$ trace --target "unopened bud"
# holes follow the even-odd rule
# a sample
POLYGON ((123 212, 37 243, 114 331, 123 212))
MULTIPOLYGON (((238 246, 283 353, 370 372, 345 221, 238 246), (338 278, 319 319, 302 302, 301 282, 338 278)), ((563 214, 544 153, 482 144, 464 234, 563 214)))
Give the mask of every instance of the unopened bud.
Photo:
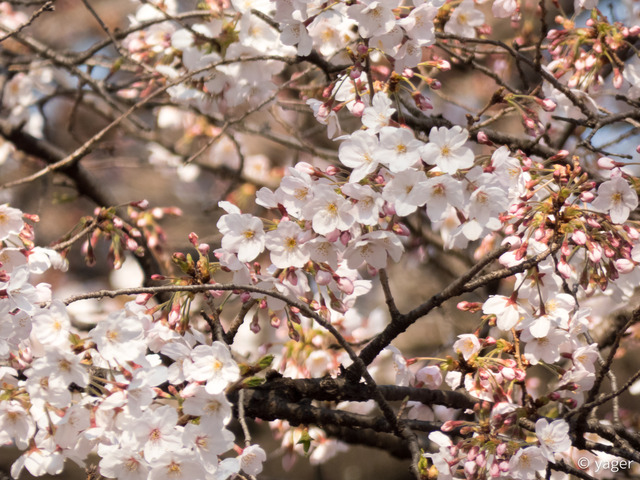
POLYGON ((326 168, 325 173, 330 176, 335 176, 338 172, 339 174, 339 168, 333 165, 331 165, 326 168))
POLYGON ((608 157, 602 157, 597 160, 597 164, 599 168, 606 170, 611 170, 617 166, 617 162, 608 157))
POLYGON ((487 145, 492 146, 493 142, 489 139, 485 132, 481 131, 480 130, 477 134, 477 140, 479 144, 487 145))

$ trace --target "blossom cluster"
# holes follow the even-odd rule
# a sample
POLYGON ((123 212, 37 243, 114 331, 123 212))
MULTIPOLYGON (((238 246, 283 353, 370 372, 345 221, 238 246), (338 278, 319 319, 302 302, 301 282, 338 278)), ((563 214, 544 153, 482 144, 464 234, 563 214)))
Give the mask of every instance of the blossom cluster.
MULTIPOLYGON (((410 400, 385 422, 438 422, 439 430, 429 433, 430 447, 415 464, 421 478, 537 478, 551 470, 565 471, 578 455, 606 459, 609 451, 619 454, 607 440, 576 426, 596 404, 605 361, 590 333, 616 306, 628 304, 639 282, 640 235, 635 218, 639 185, 630 167, 591 145, 595 133, 612 122, 640 119, 634 97, 640 87, 638 56, 625 60, 640 29, 609 21, 591 0, 574 0, 574 10, 588 19, 558 15, 555 29, 545 24, 533 60, 503 42, 489 40, 493 25, 507 18, 517 28, 530 5, 524 0, 412 0, 365 0, 345 2, 241 0, 203 2, 195 12, 182 12, 179 1, 145 1, 130 19, 130 29, 119 50, 129 71, 146 74, 113 89, 117 101, 143 106, 158 97, 170 105, 154 106, 158 128, 181 136, 176 147, 156 136, 147 145, 149 162, 177 167, 181 179, 194 182, 201 171, 190 163, 207 148, 211 165, 232 164, 255 184, 255 209, 238 207, 232 194, 220 201, 216 249, 190 235, 195 254, 176 253, 171 257, 181 276, 156 275, 173 287, 171 298, 153 303, 152 294, 139 296, 82 333, 66 305, 37 277, 52 268, 65 271, 68 265, 58 250, 34 246, 33 216, 0 204, 0 438, 24 451, 10 471, 16 479, 24 468, 36 476, 61 473, 66 458, 83 465, 90 453, 98 453, 100 475, 124 480, 193 478, 219 480, 260 473, 267 453, 247 438, 242 447, 229 427, 244 406, 230 402, 235 394, 269 382, 261 372, 269 367, 288 379, 336 377, 354 372, 356 355, 384 343, 365 366, 368 385, 460 392, 475 406, 466 410, 410 400), (486 298, 457 305, 478 321, 475 332, 459 334, 446 358, 407 358, 392 342, 384 335, 411 315, 397 312, 386 273, 408 253, 427 254, 421 225, 428 226, 444 250, 468 251, 476 260, 495 259, 494 276, 476 271, 454 290, 466 293, 497 279, 511 278, 486 298), (277 185, 268 182, 269 162, 259 155, 247 156, 231 130, 249 131, 251 122, 269 108, 288 104, 289 87, 300 96, 297 107, 312 116, 335 147, 330 164, 318 160, 302 135, 288 144, 312 155, 283 168, 277 185), (482 112, 457 122, 442 117, 442 98, 431 100, 442 85, 437 75, 463 64, 478 68, 478 57, 494 55, 470 47, 484 43, 508 53, 540 74, 540 86, 519 91, 488 68, 481 70, 499 85, 482 112), (493 132, 481 118, 492 107, 520 118, 527 141, 493 132), (592 130, 581 137, 575 151, 587 145, 585 158, 556 146, 554 121, 592 130), (358 301, 382 282, 391 321, 379 310, 362 316, 358 301), (605 117, 616 100, 637 110, 605 117), (189 148, 200 140, 206 147, 192 156, 189 148), (604 90, 610 67, 613 96, 604 90), (543 384, 539 378, 542 368, 553 377, 543 384), (302 60, 320 69, 299 70, 302 60), (200 306, 209 326, 195 317, 200 306)), ((1 105, 10 115, 9 125, 42 140, 44 119, 38 102, 56 93, 58 67, 37 65, 7 81, 1 105)), ((89 263, 101 235, 110 240, 114 268, 121 266, 125 250, 141 254, 142 244, 155 248, 163 236, 145 202, 139 202, 129 225, 111 209, 98 209, 84 250, 89 263)), ((319 464, 348 447, 317 425, 271 422, 289 468, 299 454, 319 464)), ((365 402, 310 401, 360 420, 375 415, 374 394, 365 402)), ((14 30, 29 20, 0 3, 7 12, 0 25, 14 30)), ((252 129, 277 140, 265 127, 252 129)))
POLYGON ((240 379, 239 367, 224 343, 209 341, 196 330, 180 334, 141 303, 129 302, 123 310, 112 313, 84 335, 75 328, 64 303, 52 298, 51 285, 44 283, 33 284, 34 278, 52 267, 66 271, 68 263, 54 250, 32 246, 32 226, 24 222, 22 212, 3 204, 0 208, 0 232, 2 272, 0 307, 3 316, 0 356, 3 362, 0 413, 3 443, 12 442, 26 452, 12 465, 11 474, 16 479, 24 467, 33 475, 59 474, 64 462, 68 458, 81 465, 90 451, 97 451, 101 458, 99 466, 102 475, 109 478, 128 479, 198 478, 225 479, 242 470, 250 474, 260 473, 265 454, 259 446, 237 447, 239 455, 220 459, 219 455, 234 449, 234 435, 227 428, 232 416, 231 405, 223 392, 240 379), (174 361, 168 367, 162 363, 161 354, 174 361))

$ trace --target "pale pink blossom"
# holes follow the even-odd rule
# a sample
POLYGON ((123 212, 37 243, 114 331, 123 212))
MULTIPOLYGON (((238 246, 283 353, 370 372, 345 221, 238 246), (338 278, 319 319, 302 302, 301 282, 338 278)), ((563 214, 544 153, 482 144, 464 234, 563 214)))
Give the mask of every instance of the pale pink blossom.
POLYGON ((443 127, 433 127, 429 134, 429 142, 420 149, 420 155, 425 162, 430 165, 435 165, 443 172, 451 174, 455 174, 459 169, 463 169, 471 167, 474 161, 474 155, 470 148, 464 146, 468 138, 468 131, 458 126, 455 126, 450 129, 443 127))
POLYGON ((540 447, 544 456, 551 462, 555 462, 554 454, 566 452, 571 446, 571 439, 569 436, 569 424, 564 420, 560 419, 549 423, 546 419, 542 418, 536 421, 535 427, 536 435, 540 443, 540 447))
POLYGON ((614 176, 612 179, 601 184, 597 192, 597 198, 591 203, 596 210, 609 213, 613 223, 617 224, 624 223, 629 216, 630 212, 634 210, 638 205, 638 196, 625 179, 620 176, 614 176))
POLYGON ((458 340, 453 344, 453 350, 462 355, 465 360, 469 360, 472 356, 476 354, 481 350, 481 346, 477 336, 472 334, 462 334, 458 336, 458 340))
POLYGON ((187 378, 191 380, 206 382, 206 391, 211 394, 219 394, 232 382, 238 380, 239 376, 239 367, 232 358, 230 353, 228 347, 219 341, 215 341, 212 345, 199 345, 192 350, 191 357, 193 364, 190 370, 187 374, 187 378))
POLYGON ((242 470, 249 475, 257 475, 263 471, 263 463, 266 459, 266 452, 260 447, 256 445, 251 445, 244 449, 239 457, 242 470))

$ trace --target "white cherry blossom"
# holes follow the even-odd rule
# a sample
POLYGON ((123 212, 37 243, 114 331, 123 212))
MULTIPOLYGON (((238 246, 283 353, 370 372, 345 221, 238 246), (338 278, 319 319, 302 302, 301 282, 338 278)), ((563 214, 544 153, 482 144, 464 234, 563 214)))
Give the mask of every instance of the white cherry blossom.
POLYGON ((455 126, 450 129, 443 127, 433 127, 429 134, 429 142, 420 149, 420 155, 425 162, 430 165, 435 165, 443 172, 450 174, 456 173, 459 169, 463 169, 471 167, 474 161, 474 155, 470 148, 464 146, 468 138, 468 131, 458 126, 455 126))

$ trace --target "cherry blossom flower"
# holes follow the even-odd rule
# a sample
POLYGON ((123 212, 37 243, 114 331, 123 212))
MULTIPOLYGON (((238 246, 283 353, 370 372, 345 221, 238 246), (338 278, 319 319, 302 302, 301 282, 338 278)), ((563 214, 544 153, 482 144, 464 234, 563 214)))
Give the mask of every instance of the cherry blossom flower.
POLYGON ((380 154, 381 162, 388 167, 390 171, 396 173, 403 172, 417 163, 420 159, 420 155, 419 150, 423 143, 415 139, 413 133, 407 129, 391 127, 383 127, 380 131, 380 145, 381 149, 380 154))
POLYGON ((417 382, 423 383, 425 388, 429 388, 433 389, 437 388, 441 385, 443 380, 441 370, 439 366, 434 365, 430 365, 420 369, 416 374, 415 378, 417 382))
POLYGON ((481 346, 477 336, 472 334, 462 334, 458 336, 458 340, 453 344, 453 348, 456 352, 461 354, 465 360, 469 360, 470 358, 481 350, 481 346))
POLYGON ((431 45, 435 42, 434 19, 437 14, 438 10, 434 5, 429 2, 425 2, 412 10, 408 16, 398 21, 398 24, 402 26, 410 38, 417 41, 421 47, 431 45))
POLYGON ((197 386, 191 394, 185 398, 183 405, 183 411, 187 414, 201 417, 201 423, 218 429, 228 424, 232 416, 231 405, 223 393, 215 394, 210 394, 201 386, 197 386))
POLYGON ((309 34, 305 25, 299 21, 291 20, 281 24, 281 30, 282 32, 280 38, 281 42, 285 45, 297 45, 297 54, 300 56, 307 56, 311 52, 313 45, 313 41, 309 34))
POLYGON ((228 348, 222 343, 217 341, 210 345, 199 345, 193 349, 191 356, 193 363, 186 377, 191 380, 206 382, 206 391, 211 394, 219 394, 227 387, 230 382, 236 381, 239 377, 239 368, 232 358, 228 348))
POLYGON ((464 37, 475 38, 476 34, 474 27, 478 27, 482 25, 484 21, 484 17, 483 13, 475 9, 473 0, 463 0, 456 8, 445 26, 445 33, 464 37))
POLYGON ((266 459, 266 453, 262 448, 256 445, 251 445, 243 449, 242 453, 239 457, 242 470, 249 475, 257 475, 263 471, 263 463, 266 459))
POLYGON ((555 453, 562 453, 567 451, 571 446, 571 440, 569 436, 569 425, 564 419, 556 420, 550 423, 546 419, 542 418, 536 421, 535 427, 536 435, 540 443, 541 453, 551 462, 555 462, 555 453))
POLYGON ((300 268, 304 266, 309 259, 308 253, 302 248, 303 244, 303 231, 297 223, 289 221, 283 221, 278 224, 277 229, 266 233, 265 247, 269 250, 271 260, 276 267, 281 268, 286 268, 293 267, 300 268))
POLYGON ((517 0, 494 0, 492 7, 492 12, 495 17, 502 18, 510 17, 516 10, 518 6, 517 0))
POLYGON ((341 133, 341 129, 337 113, 329 108, 321 101, 314 99, 310 99, 306 102, 312 109, 315 119, 320 123, 327 126, 327 134, 328 138, 333 138, 341 133))
POLYGON ((427 196, 426 175, 421 171, 406 170, 396 174, 387 184, 384 189, 382 196, 389 203, 394 205, 397 215, 402 216, 406 216, 416 211, 417 207, 424 205, 427 200, 427 196))
POLYGON ((526 342, 524 356, 531 364, 535 365, 542 361, 548 363, 554 363, 560 359, 560 346, 567 341, 567 334, 562 329, 550 330, 546 336, 539 338, 533 336, 528 330, 524 330, 520 337, 522 341, 526 342))
POLYGON ((520 321, 525 313, 523 309, 518 305, 516 301, 511 299, 511 298, 499 295, 494 295, 484 302, 483 309, 483 314, 492 314, 496 315, 498 329, 507 331, 516 326, 520 321))
POLYGON ((37 310, 36 304, 40 300, 44 301, 46 299, 41 299, 38 291, 34 286, 29 283, 29 267, 25 265, 19 267, 12 271, 11 276, 8 282, 0 282, 0 290, 5 290, 11 302, 11 308, 18 308, 29 314, 34 314, 37 310))
POLYGON ((234 437, 233 433, 228 430, 224 429, 217 431, 213 431, 210 425, 188 423, 185 427, 182 438, 184 446, 193 446, 194 451, 199 461, 209 473, 213 473, 217 470, 218 464, 218 455, 225 453, 233 447, 233 441, 234 437))
POLYGON ((378 224, 380 212, 384 204, 383 196, 374 190, 370 186, 353 183, 348 183, 341 188, 342 192, 351 198, 357 200, 352 211, 356 222, 366 225, 374 226, 378 224))
POLYGON ((222 242, 222 248, 230 252, 238 253, 238 259, 242 262, 249 262, 253 260, 264 250, 265 242, 265 235, 261 219, 249 214, 234 214, 223 215, 217 223, 217 227, 223 235, 222 242))
POLYGON ((537 476, 539 471, 546 469, 548 463, 544 452, 538 447, 529 447, 519 449, 514 456, 509 459, 509 476, 513 478, 524 480, 534 480, 537 476))
POLYGON ((396 6, 392 0, 367 0, 357 4, 350 6, 347 10, 348 15, 358 24, 358 32, 365 38, 386 33, 392 29, 396 21, 395 16, 391 10, 396 6))
POLYGON ((192 451, 183 448, 178 450, 168 451, 152 463, 152 467, 148 476, 148 480, 191 480, 199 478, 205 478, 206 473, 196 456, 192 451))
POLYGON ((443 127, 433 127, 430 132, 429 137, 429 143, 420 148, 420 155, 425 162, 430 165, 435 165, 443 172, 450 174, 456 173, 459 169, 463 169, 471 167, 474 161, 473 151, 464 145, 468 138, 468 131, 456 125, 450 129, 443 127))
MULTIPOLYGON (((379 133, 382 128, 388 125, 392 115, 396 110, 392 106, 392 102, 387 95, 382 92, 378 92, 373 97, 371 106, 365 107, 362 118, 362 124, 368 128, 367 133, 374 134, 379 133)), ((352 136, 356 134, 357 130, 352 136)))
POLYGON ((128 315, 124 310, 110 314, 108 318, 98 323, 98 325, 89 332, 89 336, 96 345, 96 347, 102 357, 108 362, 115 362, 120 363, 137 359, 142 355, 144 343, 142 337, 143 331, 143 327, 139 319, 128 315))
POLYGON ((356 131, 344 142, 339 146, 339 157, 341 162, 346 166, 353 169, 349 177, 351 182, 358 182, 376 170, 378 166, 380 158, 379 143, 377 137, 369 133, 369 131, 356 131))
POLYGON ((70 352, 56 349, 47 352, 44 357, 40 358, 33 362, 32 367, 32 374, 37 378, 48 377, 48 382, 60 383, 67 387, 73 383, 81 387, 87 386, 89 379, 89 375, 87 369, 81 365, 80 360, 77 356, 70 352))
POLYGON ((614 176, 612 179, 602 183, 597 190, 598 196, 592 204, 597 211, 609 212, 612 222, 617 224, 624 223, 629 216, 630 212, 638 206, 638 195, 630 186, 626 180, 620 176, 614 176))
POLYGON ((177 427, 178 415, 175 409, 170 406, 166 405, 158 407, 154 410, 149 409, 145 410, 139 418, 130 418, 134 422, 131 429, 143 450, 145 459, 149 462, 153 462, 157 460, 162 462, 167 461, 167 454, 180 448, 182 444, 180 437, 181 432, 177 427))
POLYGON ((360 267, 365 262, 375 268, 384 268, 387 263, 387 257, 388 253, 396 262, 404 249, 394 234, 384 231, 375 231, 363 235, 352 241, 344 252, 343 257, 347 262, 349 268, 355 269, 360 267))
POLYGON ((100 474, 109 478, 115 478, 121 480, 147 480, 150 468, 148 462, 138 453, 133 445, 108 445, 100 444, 98 451, 101 458, 99 464, 100 470, 100 474))
POLYGON ((0 441, 3 445, 15 440, 17 448, 26 449, 29 441, 33 436, 35 432, 35 425, 33 419, 19 402, 15 400, 5 400, 0 402, 0 441))
POLYGON ((304 218, 311 219, 313 229, 318 233, 322 235, 328 234, 337 229, 342 231, 350 228, 354 221, 354 219, 350 212, 351 208, 351 204, 342 196, 337 194, 333 188, 327 185, 319 185, 314 188, 314 198, 303 210, 304 218))
POLYGON ((456 180, 449 175, 445 174, 427 179, 423 184, 425 190, 426 200, 427 214, 431 220, 435 222, 443 220, 447 213, 449 205, 458 208, 462 208, 464 200, 462 183, 456 180))

